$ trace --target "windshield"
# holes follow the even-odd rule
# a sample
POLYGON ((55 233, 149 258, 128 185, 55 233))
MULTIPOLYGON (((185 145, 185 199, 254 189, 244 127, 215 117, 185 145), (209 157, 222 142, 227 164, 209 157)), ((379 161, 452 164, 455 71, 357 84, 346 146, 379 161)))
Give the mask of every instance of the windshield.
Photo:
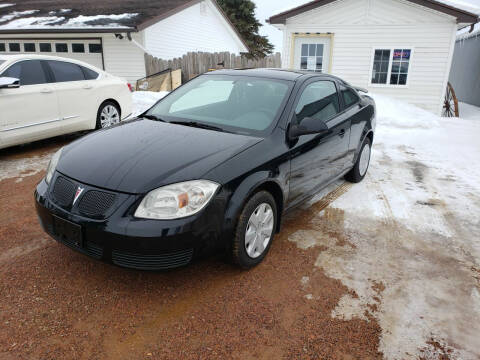
POLYGON ((205 125, 214 126, 223 130, 236 133, 263 136, 267 134, 276 124, 275 120, 283 107, 292 84, 287 81, 241 76, 217 75, 204 75, 190 81, 166 97, 149 110, 146 115, 154 116, 165 121, 182 122, 193 122, 205 125))

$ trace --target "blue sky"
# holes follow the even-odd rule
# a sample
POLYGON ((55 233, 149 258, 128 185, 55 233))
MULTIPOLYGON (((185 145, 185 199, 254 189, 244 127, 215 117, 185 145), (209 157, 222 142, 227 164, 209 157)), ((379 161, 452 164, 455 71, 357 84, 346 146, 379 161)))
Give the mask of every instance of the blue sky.
MULTIPOLYGON (((268 24, 266 24, 265 19, 278 12, 290 8, 309 2, 311 0, 254 0, 257 6, 256 12, 257 18, 265 25, 261 28, 260 33, 267 36, 274 45, 277 51, 281 51, 282 45, 282 33, 274 27, 268 24)), ((453 5, 458 4, 459 6, 470 7, 470 6, 477 7, 479 15, 480 15, 480 0, 442 0, 453 5)))

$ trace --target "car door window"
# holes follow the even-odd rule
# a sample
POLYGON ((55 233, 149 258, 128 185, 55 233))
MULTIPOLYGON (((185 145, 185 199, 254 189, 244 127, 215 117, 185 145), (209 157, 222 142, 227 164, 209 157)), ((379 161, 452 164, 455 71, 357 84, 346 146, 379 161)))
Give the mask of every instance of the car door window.
POLYGON ((359 101, 359 98, 357 94, 351 89, 347 88, 343 88, 341 91, 345 106, 345 108, 349 108, 350 107, 359 101))
POLYGON ((80 66, 75 64, 66 62, 58 61, 48 61, 48 65, 49 64, 54 76, 55 82, 62 82, 81 81, 85 80, 85 76, 80 66))
POLYGON ((47 83, 47 79, 43 68, 40 61, 36 60, 29 60, 16 63, 9 67, 1 76, 6 77, 10 77, 19 79, 21 86, 42 84, 47 83))
POLYGON ((331 81, 317 81, 306 86, 301 95, 295 111, 297 123, 301 123, 304 118, 309 117, 323 121, 327 121, 340 112, 339 100, 335 84, 331 81))

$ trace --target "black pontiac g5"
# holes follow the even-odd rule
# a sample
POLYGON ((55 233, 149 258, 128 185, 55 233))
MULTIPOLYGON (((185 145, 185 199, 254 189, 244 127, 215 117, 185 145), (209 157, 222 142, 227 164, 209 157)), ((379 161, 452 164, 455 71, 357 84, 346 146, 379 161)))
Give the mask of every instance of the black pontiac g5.
POLYGON ((222 70, 199 76, 172 92, 139 117, 108 129, 95 132, 64 147, 53 156, 44 179, 38 184, 35 193, 37 211, 44 230, 58 241, 89 256, 126 267, 148 270, 166 269, 186 265, 196 256, 215 250, 224 250, 235 263, 244 268, 255 266, 265 257, 280 226, 284 212, 310 197, 323 187, 342 176, 353 182, 360 182, 367 172, 375 126, 375 105, 373 99, 360 93, 341 79, 323 74, 267 69, 250 70, 222 70))

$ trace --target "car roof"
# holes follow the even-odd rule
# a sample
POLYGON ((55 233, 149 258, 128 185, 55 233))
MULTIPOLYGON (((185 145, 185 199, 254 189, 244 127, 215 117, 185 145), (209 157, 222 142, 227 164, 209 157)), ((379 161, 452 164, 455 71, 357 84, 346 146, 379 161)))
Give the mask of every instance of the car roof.
POLYGON ((103 70, 85 62, 69 58, 54 56, 43 55, 31 54, 6 54, 4 55, 0 55, 0 59, 8 62, 12 61, 23 60, 53 60, 70 62, 90 68, 98 72, 103 72, 103 70))
POLYGON ((205 74, 216 74, 225 75, 244 76, 259 77, 282 80, 295 81, 300 78, 319 77, 331 79, 342 80, 334 76, 328 74, 318 73, 307 71, 286 69, 274 68, 246 68, 242 69, 225 69, 212 71, 205 74))

